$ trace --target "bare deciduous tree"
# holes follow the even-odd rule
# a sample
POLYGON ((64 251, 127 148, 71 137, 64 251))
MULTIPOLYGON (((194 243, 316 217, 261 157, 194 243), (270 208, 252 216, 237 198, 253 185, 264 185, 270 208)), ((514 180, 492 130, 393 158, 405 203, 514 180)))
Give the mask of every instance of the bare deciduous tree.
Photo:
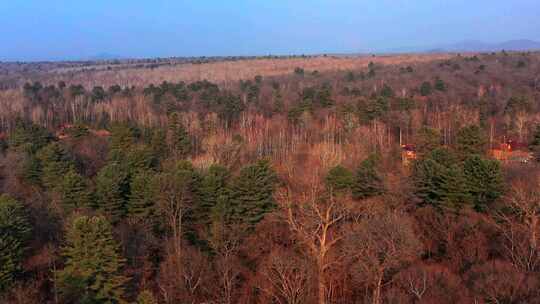
POLYGON ((516 267, 524 271, 532 271, 537 270, 540 265, 539 233, 540 209, 540 177, 536 176, 533 180, 515 182, 506 200, 507 204, 512 213, 501 213, 500 216, 502 223, 498 225, 506 241, 504 247, 509 258, 516 267))
POLYGON ((328 271, 332 265, 341 261, 335 249, 344 236, 341 227, 347 215, 347 210, 342 202, 337 201, 334 196, 325 194, 319 183, 313 183, 310 190, 294 197, 290 188, 282 189, 278 192, 277 199, 286 212, 286 218, 291 230, 302 243, 306 246, 308 254, 313 258, 316 264, 317 282, 317 293, 318 303, 323 304, 329 302, 329 288, 327 281, 328 271))
POLYGON ((373 214, 366 214, 359 218, 357 223, 352 227, 352 231, 348 234, 347 243, 347 250, 349 253, 349 258, 355 270, 357 275, 366 277, 371 281, 372 295, 372 304, 378 304, 382 303, 382 289, 384 281, 384 277, 392 270, 398 269, 408 262, 412 261, 418 257, 421 251, 421 245, 414 232, 412 224, 407 215, 400 212, 390 211, 379 211, 373 214))
POLYGON ((263 278, 259 288, 269 296, 275 302, 281 304, 301 304, 306 302, 307 292, 308 266, 301 258, 283 250, 275 249, 268 257, 262 267, 261 271, 263 278))

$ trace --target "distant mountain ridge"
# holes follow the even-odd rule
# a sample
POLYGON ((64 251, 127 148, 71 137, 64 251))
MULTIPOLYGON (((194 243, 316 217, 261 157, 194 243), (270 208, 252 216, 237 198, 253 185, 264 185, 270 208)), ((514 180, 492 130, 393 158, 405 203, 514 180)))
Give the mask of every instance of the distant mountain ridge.
POLYGON ((420 53, 432 53, 455 52, 489 52, 506 50, 509 51, 529 51, 540 50, 540 42, 526 39, 519 39, 517 40, 511 40, 499 43, 490 43, 474 40, 468 40, 452 44, 442 45, 427 47, 405 47, 392 49, 387 52, 391 53, 403 53, 407 52, 420 53))

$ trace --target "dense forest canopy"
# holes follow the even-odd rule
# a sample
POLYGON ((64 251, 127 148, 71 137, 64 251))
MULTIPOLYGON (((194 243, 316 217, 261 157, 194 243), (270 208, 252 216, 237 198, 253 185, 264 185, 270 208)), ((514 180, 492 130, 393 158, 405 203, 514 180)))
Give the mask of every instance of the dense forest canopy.
POLYGON ((496 53, 456 55, 400 62, 373 60, 357 68, 316 70, 307 65, 295 65, 319 58, 292 59, 285 75, 270 69, 243 79, 163 81, 153 83, 136 79, 128 85, 111 82, 111 73, 77 72, 78 83, 47 72, 24 84, 8 79, 0 92, 0 302, 11 303, 407 303, 538 303, 540 299, 540 53, 496 53))

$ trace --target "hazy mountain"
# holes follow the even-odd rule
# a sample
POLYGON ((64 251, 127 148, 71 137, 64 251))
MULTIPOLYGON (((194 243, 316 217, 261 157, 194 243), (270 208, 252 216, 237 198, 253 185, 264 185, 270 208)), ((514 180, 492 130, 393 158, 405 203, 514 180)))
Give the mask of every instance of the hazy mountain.
POLYGON ((469 40, 464 41, 453 44, 417 47, 404 47, 392 49, 387 51, 389 53, 405 53, 409 52, 420 53, 462 52, 487 52, 507 50, 508 51, 519 51, 540 50, 540 42, 524 39, 519 40, 512 40, 499 43, 486 43, 481 41, 469 40))
POLYGON ((448 51, 484 51, 482 52, 491 51, 499 51, 503 50, 514 51, 540 50, 540 42, 529 40, 512 40, 504 42, 492 44, 479 41, 465 41, 455 44, 446 46, 438 47, 448 51))

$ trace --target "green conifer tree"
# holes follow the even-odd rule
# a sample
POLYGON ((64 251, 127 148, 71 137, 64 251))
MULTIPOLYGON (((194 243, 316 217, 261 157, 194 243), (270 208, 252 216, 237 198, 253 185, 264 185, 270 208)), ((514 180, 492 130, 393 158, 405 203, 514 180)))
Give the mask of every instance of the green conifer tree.
POLYGON ((417 152, 421 155, 428 153, 437 148, 441 146, 441 137, 440 132, 436 129, 424 126, 418 130, 418 132, 415 137, 416 148, 416 152, 417 152))
POLYGON ((50 190, 54 190, 62 181, 64 175, 74 168, 74 163, 65 148, 59 142, 53 142, 38 151, 37 155, 41 168, 41 180, 43 185, 50 190))
POLYGON ((363 199, 375 196, 384 193, 384 183, 382 178, 379 173, 377 168, 380 161, 379 157, 376 155, 371 155, 361 163, 356 172, 352 186, 352 194, 355 199, 363 199))
POLYGON ((144 219, 151 219, 155 214, 155 187, 153 183, 153 179, 155 175, 152 171, 146 170, 137 172, 132 178, 130 185, 130 192, 129 199, 127 203, 127 211, 129 216, 132 217, 144 219))
POLYGON ((125 123, 119 123, 113 125, 111 129, 111 134, 109 155, 109 159, 113 161, 122 161, 125 157, 126 152, 135 144, 141 132, 136 128, 125 123))
POLYGON ((28 153, 33 154, 53 140, 52 134, 42 127, 35 124, 18 119, 16 122, 15 128, 9 138, 9 145, 12 147, 28 153))
POLYGON ((255 224, 262 220, 265 214, 275 207, 275 203, 273 197, 273 193, 277 179, 276 175, 268 161, 261 160, 254 164, 246 166, 241 170, 240 175, 236 178, 232 184, 231 192, 231 202, 234 209, 234 215, 237 221, 250 224, 255 224))
POLYGON ((228 169, 222 166, 213 164, 215 165, 210 166, 207 172, 202 177, 198 191, 199 195, 199 202, 195 211, 195 215, 199 223, 206 225, 210 224, 212 210, 221 201, 228 200, 230 193, 228 185, 228 181, 230 177, 230 173, 228 169))
POLYGON ((150 146, 156 157, 161 160, 166 158, 167 156, 168 151, 166 139, 166 133, 163 129, 159 128, 153 131, 150 142, 150 146))
POLYGON ((468 156, 463 165, 467 188, 467 189, 472 198, 475 209, 482 211, 488 209, 493 202, 503 194, 503 190, 504 182, 500 165, 496 160, 485 159, 478 155, 468 156))
POLYGON ((16 277, 22 270, 21 264, 26 246, 31 235, 31 227, 24 212, 23 206, 17 201, 6 195, 0 195, 0 293, 6 290, 12 284, 16 277))
POLYGON ((177 113, 172 113, 169 118, 169 122, 168 126, 169 130, 169 135, 171 150, 177 159, 182 159, 188 156, 191 152, 192 148, 191 139, 186 129, 180 120, 177 113))
POLYGON ((428 96, 432 94, 432 86, 430 82, 424 81, 420 87, 420 92, 421 96, 428 96))
POLYGON ((416 162, 413 171, 413 180, 416 196, 421 199, 421 204, 427 204, 439 208, 450 208, 455 210, 460 208, 471 201, 470 195, 467 191, 466 181, 462 166, 458 160, 450 150, 443 148, 438 148, 416 162))
POLYGON ((124 303, 123 299, 124 293, 123 286, 127 279, 121 275, 121 269, 125 261, 121 256, 118 242, 114 240, 111 226, 105 218, 100 216, 89 217, 81 216, 73 220, 66 234, 66 245, 63 249, 62 255, 65 259, 65 267, 57 273, 57 282, 64 301, 68 303, 124 303))
POLYGON ((64 175, 60 184, 56 189, 60 196, 60 201, 64 209, 69 212, 76 209, 82 208, 86 208, 91 206, 91 192, 89 191, 87 182, 84 177, 79 174, 74 170, 71 170, 64 175))
POLYGON ((106 213, 111 219, 114 224, 116 222, 126 214, 126 204, 129 193, 129 176, 124 167, 116 162, 112 162, 101 169, 98 174, 96 180, 96 192, 97 208, 106 212, 106 213))
POLYGON ((480 127, 475 125, 470 125, 472 126, 465 127, 459 130, 457 135, 456 142, 456 149, 460 154, 463 159, 470 155, 477 154, 482 155, 485 151, 487 141, 483 132, 480 127))
POLYGON ((434 89, 443 92, 447 90, 447 86, 446 84, 441 78, 437 77, 435 80, 434 89))
POLYGON ((325 178, 326 185, 329 190, 335 193, 342 193, 350 190, 352 185, 354 181, 353 173, 345 167, 339 165, 330 169, 325 178))

